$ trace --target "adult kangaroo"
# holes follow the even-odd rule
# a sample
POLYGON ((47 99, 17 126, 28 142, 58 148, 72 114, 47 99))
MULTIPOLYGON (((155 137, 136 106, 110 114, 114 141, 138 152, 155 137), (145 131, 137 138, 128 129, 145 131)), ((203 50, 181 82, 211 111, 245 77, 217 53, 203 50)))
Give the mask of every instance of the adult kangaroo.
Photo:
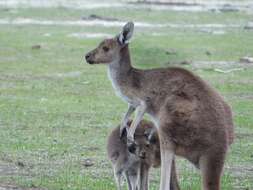
POLYGON ((229 146, 232 142, 234 137, 232 115, 230 107, 225 102, 218 92, 199 77, 189 71, 182 68, 162 68, 146 70, 137 69, 132 67, 131 62, 128 45, 130 39, 133 33, 134 25, 132 22, 128 22, 123 28, 122 32, 114 38, 103 40, 96 49, 92 50, 85 56, 86 60, 89 64, 94 64, 103 63, 108 65, 108 75, 116 92, 122 99, 128 103, 129 107, 122 121, 121 130, 121 134, 126 125, 127 121, 131 114, 135 111, 136 115, 127 133, 128 142, 130 150, 134 140, 134 133, 137 126, 143 117, 144 113, 148 113, 156 124, 160 140, 161 158, 161 173, 160 190, 170 190, 170 179, 172 164, 175 155, 183 156, 200 169, 202 178, 202 188, 205 190, 219 190, 221 177, 226 154, 229 146))

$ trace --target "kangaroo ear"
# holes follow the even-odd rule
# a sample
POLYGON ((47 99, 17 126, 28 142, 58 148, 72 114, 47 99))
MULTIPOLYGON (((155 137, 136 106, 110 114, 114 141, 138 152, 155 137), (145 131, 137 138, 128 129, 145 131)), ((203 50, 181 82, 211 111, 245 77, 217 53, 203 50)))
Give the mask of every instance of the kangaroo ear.
POLYGON ((133 34, 134 28, 134 23, 132 22, 128 22, 123 28, 121 33, 119 34, 117 38, 118 38, 119 43, 122 45, 128 44, 133 34))

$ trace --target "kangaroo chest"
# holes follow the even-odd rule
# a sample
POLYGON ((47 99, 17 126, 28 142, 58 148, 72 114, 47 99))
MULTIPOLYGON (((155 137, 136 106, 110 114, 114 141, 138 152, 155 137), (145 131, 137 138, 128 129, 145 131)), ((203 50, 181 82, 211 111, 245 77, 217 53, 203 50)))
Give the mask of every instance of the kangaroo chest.
POLYGON ((117 96, 121 97, 123 100, 132 105, 137 106, 141 103, 140 102, 136 96, 135 97, 133 93, 131 90, 128 86, 128 81, 126 76, 124 75, 126 74, 122 74, 109 67, 108 72, 108 77, 111 81, 113 87, 117 96))

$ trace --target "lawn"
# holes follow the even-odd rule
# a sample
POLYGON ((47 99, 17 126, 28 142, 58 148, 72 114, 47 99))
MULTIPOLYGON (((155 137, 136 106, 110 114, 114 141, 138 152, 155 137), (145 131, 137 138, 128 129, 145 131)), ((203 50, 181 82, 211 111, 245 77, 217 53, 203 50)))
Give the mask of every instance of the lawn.
MULTIPOLYGON (((74 37, 70 34, 101 33, 115 35, 121 28, 117 26, 108 27, 96 26, 41 25, 29 24, 24 25, 0 24, 0 184, 12 184, 24 187, 37 187, 52 190, 107 190, 115 189, 112 169, 106 155, 106 139, 111 130, 118 124, 127 106, 121 99, 116 96, 108 79, 106 66, 100 65, 88 65, 84 59, 84 55, 101 41, 104 37, 90 38, 84 38, 74 37)), ((226 70, 220 62, 239 62, 240 57, 253 56, 253 30, 245 30, 243 26, 252 20, 252 14, 244 12, 183 12, 150 10, 146 9, 132 10, 126 9, 114 10, 110 8, 86 10, 63 8, 33 8, 11 9, 0 8, 0 19, 32 18, 38 20, 79 20, 92 14, 114 18, 125 21, 130 20, 137 22, 187 24, 239 24, 239 27, 210 28, 206 30, 201 28, 137 27, 130 47, 133 65, 139 68, 145 68, 166 67, 175 64, 193 71, 210 83, 221 93, 233 108, 236 135, 236 139, 230 150, 226 162, 222 184, 224 190, 238 189, 253 190, 253 64, 242 64, 227 66, 231 69, 235 67, 243 69, 225 74, 200 64, 196 67, 193 63, 204 61, 215 62, 219 68, 226 70), (181 65, 181 61, 188 61, 189 65, 181 65), (212 31, 223 31, 217 34, 212 31), (173 50, 172 54, 167 52, 173 50)), ((184 159, 178 157, 177 162, 182 190, 195 190, 200 189, 200 178, 197 170, 184 159)), ((157 189, 159 182, 159 170, 153 170, 151 176, 151 189, 157 189)))

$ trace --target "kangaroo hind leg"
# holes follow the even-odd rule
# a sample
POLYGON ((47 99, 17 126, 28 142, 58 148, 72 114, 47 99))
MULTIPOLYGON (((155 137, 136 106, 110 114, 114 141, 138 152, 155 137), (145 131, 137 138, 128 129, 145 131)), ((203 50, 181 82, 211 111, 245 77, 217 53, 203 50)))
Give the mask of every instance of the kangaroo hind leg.
POLYGON ((174 152, 173 150, 167 141, 163 139, 161 134, 160 136, 160 140, 161 158, 161 177, 160 186, 160 190, 168 190, 170 189, 171 177, 172 168, 172 164, 174 157, 174 152))
POLYGON ((217 152, 212 152, 211 154, 203 156, 200 159, 200 168, 202 177, 202 181, 203 189, 206 190, 220 190, 220 181, 222 174, 223 167, 225 158, 225 153, 223 152, 215 153, 217 152))

